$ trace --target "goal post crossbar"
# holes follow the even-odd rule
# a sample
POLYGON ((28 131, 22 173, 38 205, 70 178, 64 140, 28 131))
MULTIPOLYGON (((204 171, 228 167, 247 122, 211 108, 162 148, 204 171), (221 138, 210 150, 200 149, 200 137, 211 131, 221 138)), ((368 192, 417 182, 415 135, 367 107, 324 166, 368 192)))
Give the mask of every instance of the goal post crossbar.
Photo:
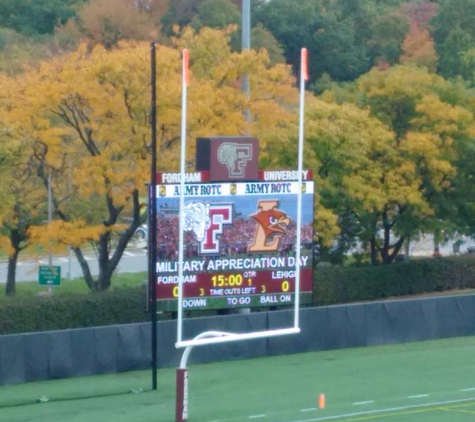
POLYGON ((280 329, 266 331, 262 331, 247 333, 235 333, 215 332, 211 332, 216 336, 210 337, 206 336, 205 338, 197 338, 190 340, 176 342, 176 348, 181 348, 217 344, 238 341, 283 336, 293 334, 298 334, 302 331, 297 327, 290 328, 280 329))

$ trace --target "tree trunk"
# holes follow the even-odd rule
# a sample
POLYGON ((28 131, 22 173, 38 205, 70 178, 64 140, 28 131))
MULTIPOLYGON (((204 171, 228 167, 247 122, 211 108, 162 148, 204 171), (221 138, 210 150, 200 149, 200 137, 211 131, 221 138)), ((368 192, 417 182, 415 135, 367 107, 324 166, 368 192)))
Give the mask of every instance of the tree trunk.
POLYGON ((374 266, 379 264, 378 259, 378 253, 377 249, 376 238, 373 236, 370 240, 370 246, 371 264, 374 266))
POLYGON ((81 248, 77 247, 73 247, 72 250, 73 250, 75 254, 82 271, 84 279, 88 287, 91 291, 95 291, 95 284, 88 264, 82 252, 81 248))
POLYGON ((13 253, 9 257, 8 261, 7 280, 5 294, 8 296, 14 296, 16 292, 16 267, 19 254, 22 250, 21 243, 27 238, 24 234, 26 231, 21 233, 19 229, 12 229, 9 236, 10 244, 13 249, 13 253))
POLYGON ((108 290, 111 286, 111 279, 118 265, 128 243, 135 231, 135 226, 120 235, 117 246, 114 251, 111 257, 109 256, 110 252, 110 234, 104 234, 100 236, 97 246, 97 255, 99 271, 99 274, 95 280, 92 274, 89 265, 84 256, 81 248, 72 248, 75 254, 82 270, 83 276, 88 287, 92 291, 103 291, 108 290))
POLYGON ((16 292, 16 268, 18 257, 20 250, 15 248, 13 253, 8 259, 8 263, 7 278, 5 294, 8 296, 14 296, 16 292))

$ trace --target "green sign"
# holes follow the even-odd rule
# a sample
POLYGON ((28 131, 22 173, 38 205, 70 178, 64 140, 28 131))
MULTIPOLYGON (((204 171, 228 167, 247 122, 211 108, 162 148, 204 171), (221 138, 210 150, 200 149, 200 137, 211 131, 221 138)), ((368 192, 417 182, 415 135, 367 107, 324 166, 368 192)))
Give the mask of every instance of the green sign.
POLYGON ((39 273, 38 282, 40 286, 61 286, 61 266, 39 266, 39 273))

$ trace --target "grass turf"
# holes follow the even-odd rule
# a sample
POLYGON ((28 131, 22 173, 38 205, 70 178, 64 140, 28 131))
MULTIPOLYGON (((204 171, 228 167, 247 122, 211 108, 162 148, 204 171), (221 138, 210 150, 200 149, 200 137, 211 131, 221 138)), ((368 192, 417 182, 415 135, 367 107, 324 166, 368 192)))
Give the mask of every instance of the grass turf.
MULTIPOLYGON (((475 338, 467 337, 398 345, 320 352, 190 366, 189 422, 228 422, 251 421, 264 422, 373 421, 404 422, 462 422, 475 420, 475 366, 473 362, 475 338), (318 395, 325 393, 326 405, 324 410, 318 409, 318 395)), ((0 386, 0 421, 5 422, 97 422, 101 421, 128 422, 174 422, 175 369, 163 369, 158 371, 158 391, 151 391, 151 373, 146 371, 6 386, 0 386), (38 396, 48 396, 49 402, 35 403, 38 396), (128 391, 143 388, 143 393, 135 394, 128 391)))

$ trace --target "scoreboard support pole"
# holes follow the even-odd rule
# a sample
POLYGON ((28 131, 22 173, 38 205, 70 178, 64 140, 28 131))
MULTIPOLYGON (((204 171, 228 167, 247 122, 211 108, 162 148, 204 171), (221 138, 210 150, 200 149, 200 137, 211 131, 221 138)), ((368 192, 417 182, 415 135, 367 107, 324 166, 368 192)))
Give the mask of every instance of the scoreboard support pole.
POLYGON ((150 118, 151 134, 151 179, 149 187, 149 207, 148 254, 148 287, 149 309, 151 317, 151 358, 152 380, 152 389, 157 391, 157 303, 156 299, 157 291, 157 246, 157 229, 156 191, 157 179, 157 144, 156 121, 156 51, 155 42, 152 42, 150 47, 151 53, 151 114, 150 118))

